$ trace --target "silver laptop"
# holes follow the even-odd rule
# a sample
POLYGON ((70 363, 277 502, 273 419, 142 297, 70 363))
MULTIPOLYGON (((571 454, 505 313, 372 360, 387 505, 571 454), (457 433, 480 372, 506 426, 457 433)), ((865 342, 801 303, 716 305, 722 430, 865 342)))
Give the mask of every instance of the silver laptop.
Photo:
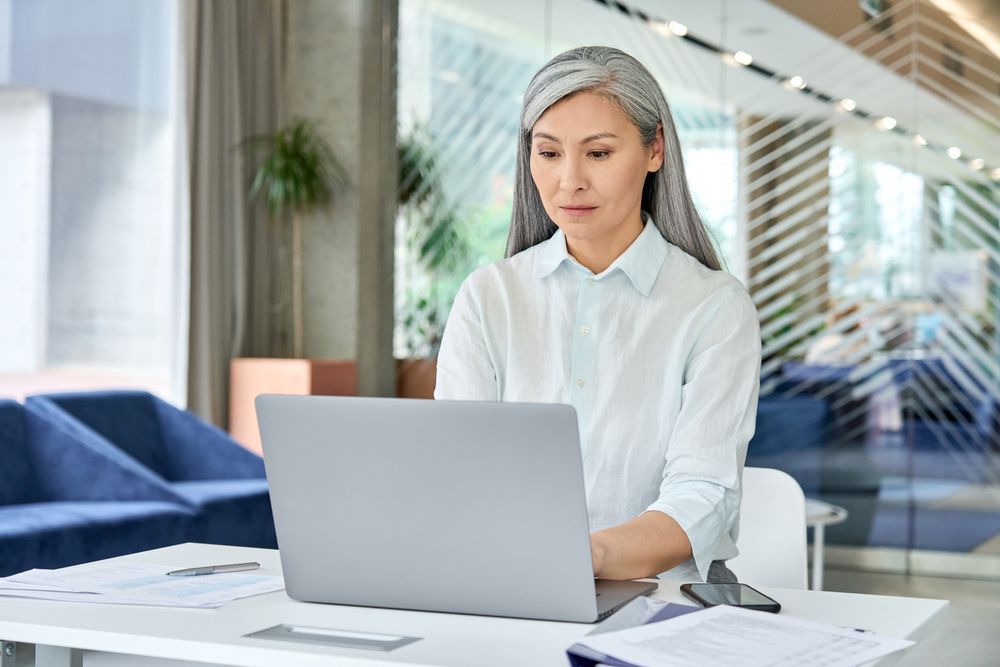
POLYGON ((255 400, 287 593, 301 601, 580 622, 600 621, 632 599, 655 589, 655 583, 594 580, 577 420, 573 407, 557 405, 366 398, 262 395, 255 400))

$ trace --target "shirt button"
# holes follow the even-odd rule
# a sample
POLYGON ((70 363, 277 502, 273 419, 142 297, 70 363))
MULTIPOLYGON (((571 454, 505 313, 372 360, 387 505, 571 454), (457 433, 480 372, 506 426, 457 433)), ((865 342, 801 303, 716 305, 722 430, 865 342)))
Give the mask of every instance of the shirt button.
POLYGON ((582 336, 586 336, 589 335, 590 331, 590 327, 588 326, 582 326, 579 328, 579 332, 582 336))
POLYGON ((579 388, 583 388, 587 382, 583 379, 578 379, 576 382, 576 386, 579 388))
POLYGON ((595 280, 592 278, 588 278, 584 280, 586 281, 584 282, 588 285, 586 286, 593 287, 595 284, 595 280))

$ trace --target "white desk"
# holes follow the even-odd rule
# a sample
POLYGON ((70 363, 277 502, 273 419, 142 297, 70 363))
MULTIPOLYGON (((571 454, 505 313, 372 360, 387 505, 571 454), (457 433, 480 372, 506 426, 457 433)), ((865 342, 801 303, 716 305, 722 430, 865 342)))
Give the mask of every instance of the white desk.
MULTIPOLYGON (((84 649, 232 665, 271 667, 278 665, 371 667, 389 665, 452 665, 456 666, 567 665, 565 649, 592 629, 591 625, 315 604, 295 603, 283 591, 238 601, 214 610, 143 607, 73 603, 0 597, 0 639, 37 644, 37 667, 66 667, 79 660, 80 652, 69 649, 84 649), (246 634, 281 624, 286 624, 421 637, 418 641, 388 653, 246 638, 246 634)), ((782 602, 784 615, 870 630, 889 636, 919 640, 945 616, 948 601, 814 591, 762 588, 763 592, 782 602)), ((209 563, 260 561, 264 573, 281 574, 277 551, 194 544, 187 544, 114 559, 163 564, 178 567, 209 563)), ((654 597, 686 604, 675 584, 663 582, 654 597)))

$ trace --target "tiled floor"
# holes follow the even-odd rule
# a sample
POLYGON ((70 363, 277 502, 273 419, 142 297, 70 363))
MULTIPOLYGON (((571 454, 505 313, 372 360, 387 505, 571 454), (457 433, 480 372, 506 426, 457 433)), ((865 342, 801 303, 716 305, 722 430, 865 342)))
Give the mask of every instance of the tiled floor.
POLYGON ((932 577, 909 577, 904 575, 861 572, 826 568, 824 584, 826 589, 834 591, 947 599, 953 602, 944 621, 896 664, 907 667, 947 665, 951 667, 995 666, 1000 663, 1000 581, 986 581, 932 577))

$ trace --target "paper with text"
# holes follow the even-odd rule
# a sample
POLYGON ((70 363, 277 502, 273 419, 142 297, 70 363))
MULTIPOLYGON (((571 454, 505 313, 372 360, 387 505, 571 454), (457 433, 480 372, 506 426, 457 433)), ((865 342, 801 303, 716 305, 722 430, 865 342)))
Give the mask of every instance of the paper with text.
POLYGON ((805 664, 821 667, 850 667, 866 663, 913 645, 911 641, 884 637, 835 626, 727 606, 717 606, 667 620, 609 633, 584 637, 579 643, 593 650, 621 661, 645 667, 714 667, 721 664, 738 664, 745 667, 796 666, 805 664))
POLYGON ((168 577, 165 572, 176 568, 172 566, 133 563, 127 564, 97 564, 52 570, 30 570, 0 580, 0 595, 122 604, 134 604, 213 608, 237 599, 281 590, 285 587, 280 576, 241 572, 183 577, 168 577))

